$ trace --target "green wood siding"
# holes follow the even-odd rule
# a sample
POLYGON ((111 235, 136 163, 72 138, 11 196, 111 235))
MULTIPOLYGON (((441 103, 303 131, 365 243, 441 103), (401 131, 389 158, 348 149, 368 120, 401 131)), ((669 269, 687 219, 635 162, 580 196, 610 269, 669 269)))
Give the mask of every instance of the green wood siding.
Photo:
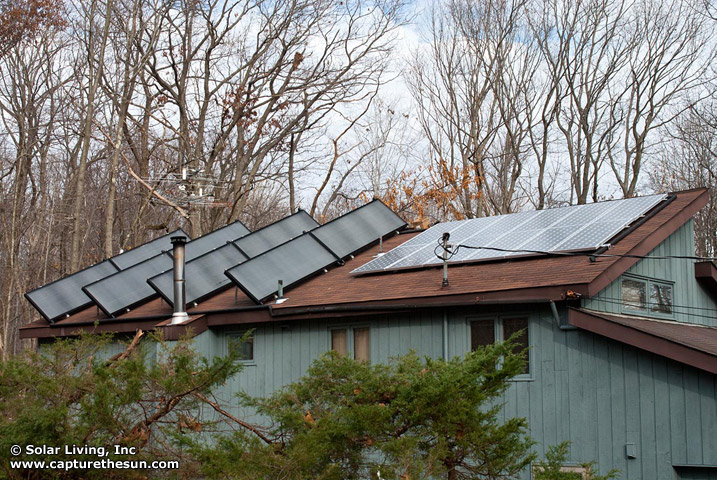
MULTIPOLYGON (((717 465, 717 388, 715 376, 678 363, 584 331, 565 331, 558 328, 549 308, 544 304, 491 310, 480 307, 451 311, 429 310, 412 313, 332 320, 328 319, 256 325, 254 359, 228 384, 220 396, 228 403, 239 390, 263 396, 300 377, 314 359, 330 348, 330 328, 338 326, 370 326, 371 361, 384 363, 392 356, 404 354, 413 349, 424 356, 443 357, 443 317, 447 314, 449 356, 461 355, 468 351, 470 339, 469 319, 478 315, 525 314, 530 316, 531 371, 530 380, 514 381, 505 396, 504 417, 523 416, 529 419, 530 435, 537 441, 536 452, 542 457, 547 446, 567 440, 572 441, 569 462, 598 461, 601 472, 617 467, 626 479, 675 479, 673 464, 717 465), (638 457, 629 461, 625 455, 625 443, 635 443, 638 457)), ((224 329, 205 332, 195 339, 195 346, 207 356, 226 353, 227 334, 240 330, 224 329)))
MULTIPOLYGON (((625 273, 652 279, 670 281, 674 282, 673 301, 674 314, 672 318, 677 321, 717 326, 717 304, 695 279, 694 272, 694 262, 690 260, 678 259, 642 259, 625 273)), ((693 220, 690 220, 647 255, 650 256, 681 255, 695 256, 693 220)), ((591 309, 611 313, 621 313, 621 286, 619 278, 594 297, 585 301, 584 306, 591 309)), ((646 317, 650 314, 640 314, 646 317)))

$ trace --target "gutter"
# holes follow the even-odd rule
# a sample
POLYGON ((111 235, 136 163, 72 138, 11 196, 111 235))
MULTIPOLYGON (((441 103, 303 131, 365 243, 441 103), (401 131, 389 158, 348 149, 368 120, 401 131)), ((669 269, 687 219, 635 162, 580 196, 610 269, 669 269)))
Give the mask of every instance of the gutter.
MULTIPOLYGON (((269 306, 271 317, 284 317, 296 315, 350 312, 369 312, 400 311, 413 310, 421 308, 436 308, 470 306, 483 305, 502 305, 527 304, 549 304, 553 318, 557 327, 561 330, 577 330, 577 327, 561 321, 555 302, 550 299, 533 299, 520 302, 514 300, 477 302, 460 304, 456 303, 439 303, 431 305, 419 304, 398 304, 381 306, 375 305, 342 305, 315 307, 307 307, 295 309, 288 311, 275 310, 269 306)), ((448 356, 447 314, 444 314, 443 321, 443 341, 444 359, 448 356)))

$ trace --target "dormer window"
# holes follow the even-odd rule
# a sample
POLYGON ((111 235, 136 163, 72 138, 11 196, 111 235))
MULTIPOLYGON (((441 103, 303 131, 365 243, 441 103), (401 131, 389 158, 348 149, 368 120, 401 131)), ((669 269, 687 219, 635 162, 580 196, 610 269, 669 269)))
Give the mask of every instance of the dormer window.
POLYGON ((624 276, 621 281, 622 307, 623 313, 644 314, 667 316, 672 316, 673 310, 673 285, 667 282, 650 279, 646 279, 634 277, 624 276))

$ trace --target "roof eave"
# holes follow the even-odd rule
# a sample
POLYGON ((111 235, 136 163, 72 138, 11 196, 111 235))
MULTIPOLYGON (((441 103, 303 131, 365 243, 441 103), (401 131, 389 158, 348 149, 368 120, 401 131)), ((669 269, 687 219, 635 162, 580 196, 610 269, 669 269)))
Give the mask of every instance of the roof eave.
POLYGON ((665 338, 653 335, 627 326, 612 322, 601 317, 578 309, 569 308, 568 324, 590 332, 679 362, 717 375, 717 356, 685 346, 665 338))

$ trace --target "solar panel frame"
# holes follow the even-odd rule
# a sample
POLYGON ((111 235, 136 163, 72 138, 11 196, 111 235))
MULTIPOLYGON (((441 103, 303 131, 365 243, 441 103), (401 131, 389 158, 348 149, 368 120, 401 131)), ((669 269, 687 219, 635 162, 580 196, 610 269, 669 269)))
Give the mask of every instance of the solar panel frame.
POLYGON ((235 241, 236 246, 248 257, 252 258, 293 238, 319 226, 319 223, 314 219, 304 210, 300 210, 291 215, 259 229, 253 232, 249 235, 235 241), (281 238, 276 239, 277 235, 281 238))
POLYGON ((188 262, 196 258, 212 251, 224 245, 228 241, 237 240, 243 238, 251 232, 241 221, 236 221, 232 223, 208 233, 188 242, 185 248, 185 261, 188 262))
POLYGON ((108 317, 114 317, 120 313, 128 311, 145 302, 157 294, 146 281, 151 272, 167 270, 172 264, 173 260, 169 252, 163 252, 126 270, 122 270, 99 281, 83 286, 82 289, 108 317))
POLYGON ((380 238, 401 230, 407 226, 406 222, 397 215, 380 200, 375 199, 370 202, 361 206, 346 214, 327 222, 311 232, 315 238, 340 259, 344 259, 366 247, 380 238))
POLYGON ((192 239, 185 231, 181 229, 176 230, 117 255, 109 259, 119 270, 125 270, 137 264, 154 257, 167 249, 167 245, 171 246, 170 237, 183 235, 189 239, 192 239))
MULTIPOLYGON (((251 258, 247 252, 254 252, 258 255, 304 233, 306 229, 316 228, 319 224, 305 210, 300 210, 295 213, 263 227, 253 232, 188 261, 185 266, 186 290, 186 299, 187 305, 200 302, 212 295, 232 285, 232 281, 224 275, 224 271, 237 265, 251 258), (216 259, 209 259, 213 255, 223 255, 225 259, 236 258, 236 262, 220 266, 214 265, 218 270, 209 270, 199 264, 211 263, 216 259), (207 283, 217 282, 215 288, 207 289, 197 288, 197 278, 207 283)), ((171 305, 173 305, 173 287, 172 270, 170 269, 146 280, 157 293, 171 305)))
POLYGON ((390 265, 372 260, 353 270, 351 274, 379 273, 383 271, 419 268, 441 264, 443 260, 427 253, 429 249, 433 250, 443 231, 449 231, 451 235, 449 243, 455 245, 470 245, 526 251, 502 252, 485 249, 475 249, 461 248, 448 262, 452 264, 538 255, 534 252, 566 252, 593 250, 608 242, 628 226, 653 209, 666 199, 668 195, 651 195, 651 196, 528 212, 439 224, 397 247, 411 246, 414 250, 404 249, 400 255, 387 252, 393 259, 390 265), (466 238, 465 233, 470 227, 463 227, 459 224, 481 223, 487 218, 498 218, 490 226, 475 225, 476 232, 466 238), (561 239, 555 237, 560 231, 570 234, 561 239), (594 239, 591 244, 586 243, 585 237, 594 239), (551 235, 556 241, 551 245, 551 235), (572 244, 566 240, 575 239, 572 244), (425 260, 420 263, 412 260, 425 260))
POLYGON ((278 288, 278 279, 283 281, 283 288, 288 288, 305 279, 310 277, 337 262, 335 254, 306 232, 306 233, 225 271, 225 275, 229 278, 255 303, 260 304, 276 292, 278 288), (310 261, 310 266, 309 270, 301 269, 296 260, 299 258, 310 261), (265 279, 260 275, 275 275, 265 279))
MULTIPOLYGON (((25 293, 25 297, 28 301, 40 314, 47 321, 52 324, 62 318, 77 312, 92 305, 92 299, 85 294, 81 288, 88 280, 77 280, 85 275, 102 270, 102 274, 94 274, 102 277, 93 278, 93 281, 110 275, 119 271, 115 265, 107 259, 100 262, 37 288, 29 292, 25 293), (60 309, 53 313, 49 312, 46 304, 53 305, 58 305, 57 298, 46 300, 39 298, 38 294, 45 292, 50 291, 63 284, 70 285, 69 289, 76 290, 78 300, 70 302, 60 309)), ((57 294, 53 296, 66 300, 68 298, 66 294, 57 294)))

